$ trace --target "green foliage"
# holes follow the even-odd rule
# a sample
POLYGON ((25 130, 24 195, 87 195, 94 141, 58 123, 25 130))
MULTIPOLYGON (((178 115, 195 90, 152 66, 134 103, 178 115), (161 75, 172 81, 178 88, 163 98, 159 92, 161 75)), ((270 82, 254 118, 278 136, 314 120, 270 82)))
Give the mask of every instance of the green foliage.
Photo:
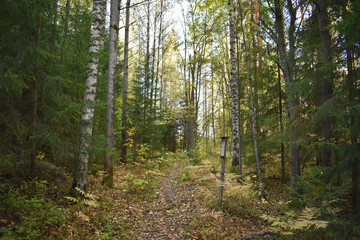
POLYGON ((161 157, 150 159, 146 162, 146 168, 151 170, 152 169, 160 169, 171 165, 172 163, 167 159, 165 159, 162 155, 161 157))
POLYGON ((326 183, 325 178, 324 170, 320 167, 311 167, 308 175, 299 179, 299 189, 302 194, 296 194, 294 191, 294 203, 299 206, 306 206, 310 208, 315 208, 320 217, 327 219, 336 217, 339 213, 341 209, 340 207, 346 201, 345 194, 349 186, 345 184, 340 185, 336 185, 332 182, 326 183))
POLYGON ((337 220, 331 222, 326 230, 327 231, 322 231, 321 234, 325 237, 323 238, 342 239, 349 239, 353 240, 358 239, 360 238, 360 228, 358 223, 359 222, 355 220, 350 218, 347 218, 343 219, 335 219, 337 220))
POLYGON ((135 195, 138 197, 147 197, 152 193, 154 186, 153 181, 151 181, 151 179, 153 175, 151 172, 147 171, 141 176, 130 172, 129 171, 125 177, 126 185, 127 185, 124 191, 133 195, 135 195), (143 196, 138 196, 139 194, 143 196))
POLYGON ((255 219, 260 217, 259 213, 255 206, 252 204, 252 200, 250 198, 242 196, 238 196, 240 197, 230 197, 226 199, 223 200, 223 203, 222 208, 224 212, 231 215, 240 217, 245 218, 250 218, 255 219))
POLYGON ((185 168, 182 174, 179 179, 179 183, 183 183, 187 181, 191 181, 189 180, 193 179, 193 171, 189 168, 185 168))
POLYGON ((58 207, 52 202, 41 197, 45 190, 46 182, 38 182, 36 181, 32 183, 23 183, 22 188, 16 190, 11 188, 7 193, 4 188, 0 190, 1 194, 0 215, 7 218, 6 225, 1 227, 1 231, 4 233, 3 238, 8 239, 37 239, 49 237, 51 233, 51 230, 56 230, 64 226, 66 218, 64 212, 64 210, 58 207), (28 195, 30 185, 32 185, 31 190, 31 194, 35 194, 35 196, 28 195))
MULTIPOLYGON (((264 220, 269 222, 274 229, 276 231, 282 234, 289 235, 303 233, 304 231, 308 234, 313 233, 317 230, 322 228, 326 228, 330 222, 319 220, 319 217, 317 213, 317 209, 313 208, 305 208, 301 213, 297 214, 293 211, 287 211, 284 215, 276 217, 271 216, 267 215, 263 215, 261 216, 264 220)), ((302 237, 301 239, 307 239, 302 237)))
POLYGON ((46 159, 58 165, 70 167, 72 163, 68 161, 75 156, 77 151, 78 131, 81 109, 80 101, 84 90, 85 77, 91 17, 90 9, 79 4, 69 9, 67 17, 64 2, 44 0, 39 1, 27 0, 19 1, 4 1, 1 11, 0 25, 6 34, 2 34, 0 38, 0 54, 4 60, 0 62, 0 79, 1 103, 0 131, 3 136, 0 149, 1 155, 13 155, 15 159, 27 162, 30 158, 34 146, 36 155, 39 150, 46 154, 46 159))
POLYGON ((190 165, 200 165, 202 161, 202 157, 198 149, 193 149, 191 150, 186 152, 186 156, 187 156, 189 160, 188 161, 190 165))

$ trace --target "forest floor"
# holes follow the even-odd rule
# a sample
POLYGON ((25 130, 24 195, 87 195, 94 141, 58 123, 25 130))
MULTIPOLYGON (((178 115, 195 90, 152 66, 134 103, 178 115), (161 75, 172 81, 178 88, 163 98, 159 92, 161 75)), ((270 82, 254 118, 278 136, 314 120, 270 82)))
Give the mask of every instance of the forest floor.
MULTIPOLYGON (((116 167, 114 179, 114 187, 110 189, 104 188, 102 184, 103 174, 100 170, 89 176, 89 185, 91 189, 80 199, 64 196, 68 190, 64 189, 62 193, 46 181, 39 180, 35 183, 36 191, 35 197, 28 199, 22 198, 23 192, 16 190, 8 192, 9 202, 5 200, 4 211, 8 216, 1 216, 0 229, 0 235, 9 236, 5 239, 238 239, 252 233, 275 231, 263 217, 267 215, 278 215, 284 202, 286 193, 281 183, 275 179, 268 179, 269 192, 266 199, 260 199, 258 185, 254 173, 248 172, 239 184, 238 174, 231 173, 230 165, 226 169, 223 204, 219 207, 220 163, 220 158, 212 157, 201 157, 191 158, 186 154, 167 154, 158 159, 135 164, 123 164, 116 167)), ((30 186, 24 190, 33 192, 34 188, 30 186)), ((69 176, 68 183, 72 182, 69 176)))
MULTIPOLYGON (((67 227, 67 239, 79 238, 100 239, 237 239, 254 232, 267 232, 272 231, 260 216, 278 210, 277 205, 260 199, 258 195, 256 183, 251 175, 240 185, 236 174, 226 173, 224 198, 222 208, 218 202, 220 161, 216 162, 205 159, 191 159, 180 155, 169 155, 167 159, 161 158, 156 167, 141 164, 130 166, 121 166, 116 169, 115 182, 115 188, 106 190, 97 187, 91 191, 93 197, 88 197, 89 202, 83 201, 83 207, 73 209, 75 219, 67 227)), ((99 186, 102 177, 101 174, 91 177, 92 185, 99 186)), ((276 193, 278 200, 283 193, 276 193)), ((78 202, 73 206, 79 206, 78 202)))

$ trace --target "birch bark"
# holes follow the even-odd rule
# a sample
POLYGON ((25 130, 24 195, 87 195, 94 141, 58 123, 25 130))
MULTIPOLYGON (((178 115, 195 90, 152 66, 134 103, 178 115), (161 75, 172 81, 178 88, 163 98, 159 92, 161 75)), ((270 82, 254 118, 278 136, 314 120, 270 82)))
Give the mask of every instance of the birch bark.
POLYGON ((230 84, 232 100, 232 107, 231 111, 232 115, 232 165, 234 166, 239 163, 239 125, 238 123, 239 119, 239 115, 238 111, 239 99, 238 86, 236 76, 236 67, 235 46, 235 42, 234 19, 234 9, 232 0, 228 0, 229 13, 230 33, 230 66, 231 64, 230 73, 230 84))
POLYGON ((86 190, 87 184, 87 177, 89 157, 89 148, 91 143, 92 131, 92 126, 94 114, 94 104, 96 96, 97 79, 98 71, 98 54, 103 43, 103 39, 101 37, 104 27, 106 11, 106 0, 93 0, 93 12, 94 16, 92 20, 90 38, 90 42, 89 51, 90 57, 88 61, 87 66, 86 88, 84 94, 84 103, 81 120, 79 146, 78 155, 75 161, 75 165, 72 188, 78 187, 83 190, 86 190))

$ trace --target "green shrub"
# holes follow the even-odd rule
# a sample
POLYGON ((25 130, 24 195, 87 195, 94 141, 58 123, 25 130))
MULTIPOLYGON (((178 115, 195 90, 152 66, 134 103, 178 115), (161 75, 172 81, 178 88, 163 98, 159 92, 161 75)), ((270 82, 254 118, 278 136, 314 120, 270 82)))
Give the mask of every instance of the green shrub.
POLYGON ((192 165, 197 165, 201 164, 201 155, 199 151, 195 149, 194 149, 192 150, 191 150, 187 152, 186 151, 186 155, 189 159, 189 164, 192 165))
POLYGON ((193 171, 191 169, 187 168, 182 172, 184 173, 180 176, 179 183, 183 183, 192 179, 193 177, 193 171))
POLYGON ((16 190, 12 190, 8 193, 3 195, 0 206, 0 215, 6 217, 11 223, 1 229, 4 234, 3 239, 39 239, 49 237, 50 229, 57 229, 62 226, 66 219, 62 209, 57 207, 52 203, 41 198, 37 197, 28 197, 20 189, 16 190))
POLYGON ((301 194, 293 192, 293 200, 296 205, 301 206, 305 206, 318 209, 318 212, 322 218, 332 218, 337 216, 341 209, 339 208, 345 201, 345 193, 348 189, 348 186, 346 184, 338 185, 333 184, 330 180, 329 182, 324 181, 324 175, 323 171, 321 167, 312 167, 310 170, 308 175, 300 178, 298 183, 299 185, 299 189, 301 194))

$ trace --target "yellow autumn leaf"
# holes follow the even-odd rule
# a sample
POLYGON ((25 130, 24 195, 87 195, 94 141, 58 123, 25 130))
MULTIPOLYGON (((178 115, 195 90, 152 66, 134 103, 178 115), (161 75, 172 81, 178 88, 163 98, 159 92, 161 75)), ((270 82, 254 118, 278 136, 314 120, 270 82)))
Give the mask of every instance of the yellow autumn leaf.
POLYGON ((317 138, 318 136, 317 135, 312 133, 308 133, 308 137, 309 136, 313 138, 317 138))
POLYGON ((83 213, 82 212, 78 212, 76 215, 82 220, 88 222, 90 221, 90 218, 83 213))
POLYGON ((72 202, 76 202, 77 204, 78 200, 76 198, 65 196, 65 200, 66 199, 72 202))

